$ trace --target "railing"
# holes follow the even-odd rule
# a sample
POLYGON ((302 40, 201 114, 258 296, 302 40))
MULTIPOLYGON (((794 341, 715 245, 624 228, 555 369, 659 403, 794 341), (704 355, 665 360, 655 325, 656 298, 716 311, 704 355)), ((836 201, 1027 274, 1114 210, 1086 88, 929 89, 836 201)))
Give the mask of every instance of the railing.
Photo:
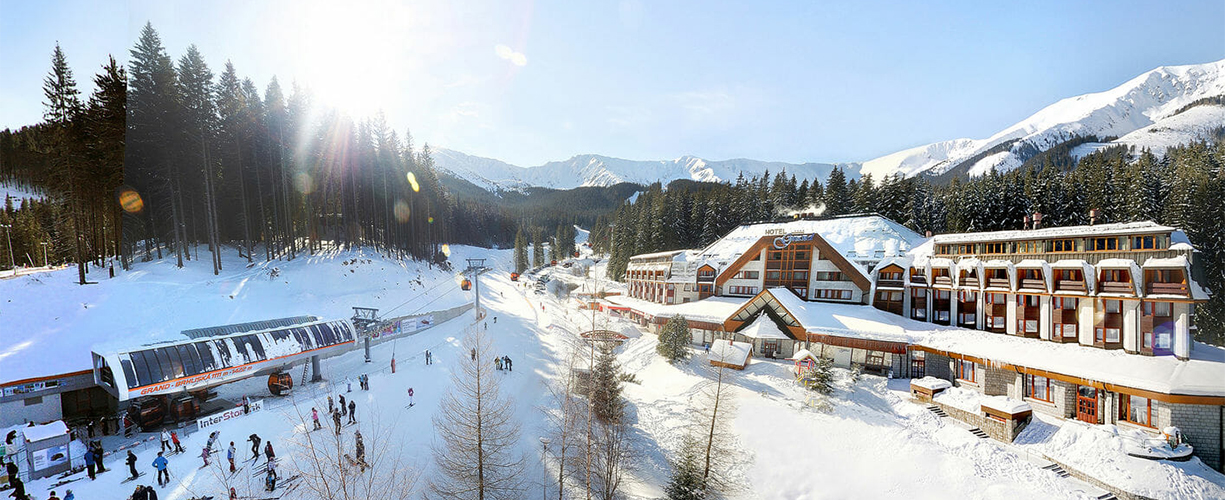
POLYGON ((903 288, 904 284, 902 280, 878 280, 878 287, 884 287, 903 288))
POLYGON ((1045 281, 1041 279, 1030 279, 1024 278, 1020 280, 1020 289, 1024 289, 1041 291, 1045 291, 1046 287, 1045 281))
POLYGON ((979 279, 975 277, 966 277, 962 279, 962 286, 969 287, 979 287, 979 279))
POLYGON ((1104 282, 1100 282, 1098 286, 1099 292, 1127 294, 1134 294, 1135 290, 1132 284, 1128 282, 1106 281, 1104 282))
POLYGON ((1178 283, 1149 283, 1146 287, 1146 294, 1153 294, 1183 295, 1184 296, 1188 295, 1188 288, 1186 284, 1178 283))
POLYGON ((949 276, 935 276, 934 279, 934 284, 937 285, 952 286, 952 278, 949 276))
POLYGON ((1085 252, 1052 252, 988 254, 983 253, 949 254, 941 254, 936 256, 949 258, 966 257, 974 257, 984 260, 1002 260, 1017 263, 1023 260, 1037 259, 1052 262, 1068 259, 1084 260, 1091 264, 1096 264, 1102 260, 1116 258, 1133 260, 1142 265, 1147 259, 1156 258, 1170 258, 1180 256, 1191 258, 1190 251, 1162 249, 1158 250, 1099 251, 1085 252))
POLYGON ((987 286, 993 288, 1004 288, 1006 289, 1010 287, 1010 280, 1007 278, 988 278, 987 282, 987 286))
POLYGON ((910 275, 910 281, 912 284, 923 285, 927 285, 927 280, 925 276, 921 275, 910 275))
POLYGON ((1069 280, 1057 280, 1056 283, 1055 291, 1071 291, 1086 292, 1085 281, 1069 280))

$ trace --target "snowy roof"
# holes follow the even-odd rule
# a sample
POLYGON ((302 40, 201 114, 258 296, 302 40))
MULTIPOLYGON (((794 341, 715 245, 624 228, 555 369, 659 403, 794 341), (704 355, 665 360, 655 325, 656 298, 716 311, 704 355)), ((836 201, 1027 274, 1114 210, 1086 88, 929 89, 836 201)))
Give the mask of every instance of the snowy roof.
POLYGON ((791 338, 784 333, 773 320, 765 315, 759 315, 754 322, 744 329, 737 332, 747 337, 768 340, 786 340, 791 338))
POLYGON ((735 342, 724 339, 716 339, 712 345, 707 357, 709 361, 742 366, 746 364, 752 348, 752 344, 743 342, 735 342))
POLYGON ((1044 228, 1035 230, 1018 230, 939 235, 934 237, 936 244, 981 242, 987 241, 1027 240, 1065 237, 1144 234, 1176 231, 1171 227, 1160 225, 1150 221, 1061 227, 1044 228))
POLYGON ((1130 259, 1112 258, 1100 260, 1096 265, 1100 268, 1121 268, 1128 269, 1135 265, 1135 261, 1130 259))
POLYGON ((669 317, 679 314, 690 320, 721 323, 743 305, 750 298, 724 297, 713 297, 693 302, 669 305, 655 303, 627 296, 607 296, 606 300, 614 304, 629 307, 640 312, 656 317, 669 317))
POLYGON ((1194 342, 1190 360, 1181 361, 1172 356, 1139 356, 1119 350, 1107 350, 1006 336, 974 330, 945 328, 931 333, 918 340, 916 345, 1042 370, 1140 389, 1170 394, 1225 396, 1225 348, 1194 342))
POLYGON ((1172 258, 1151 258, 1146 260, 1142 266, 1145 268, 1185 268, 1188 266, 1188 262, 1185 256, 1180 255, 1172 258))
POLYGON ((926 376, 919 379, 912 379, 910 383, 914 385, 932 390, 946 389, 952 386, 952 385, 949 381, 931 376, 926 376))
POLYGON ((69 432, 65 423, 61 420, 57 420, 47 424, 30 427, 25 427, 20 430, 28 442, 34 442, 65 435, 69 432))
POLYGON ((795 352, 794 352, 792 356, 787 359, 798 361, 810 358, 815 360, 818 357, 810 351, 806 349, 801 349, 795 352))
POLYGON ((988 407, 1005 413, 1016 414, 1027 411, 1032 411, 1031 407, 1028 403, 1009 398, 1005 396, 998 395, 996 396, 984 397, 979 402, 981 407, 988 407))
POLYGON ((769 292, 783 308, 790 312, 807 332, 830 334, 844 337, 897 342, 906 342, 911 339, 906 330, 899 323, 912 321, 871 307, 857 304, 842 304, 804 301, 785 288, 770 288, 769 292))
POLYGON ((655 258, 659 258, 674 257, 680 254, 684 253, 684 250, 674 250, 672 251, 668 251, 645 254, 634 255, 630 257, 630 260, 638 260, 655 258))
POLYGON ((923 238, 912 230, 883 217, 872 215, 818 220, 799 220, 784 222, 752 224, 740 226, 701 251, 702 256, 719 264, 718 268, 722 269, 735 260, 766 234, 818 234, 843 256, 851 260, 867 258, 875 259, 902 254, 923 242, 923 238))

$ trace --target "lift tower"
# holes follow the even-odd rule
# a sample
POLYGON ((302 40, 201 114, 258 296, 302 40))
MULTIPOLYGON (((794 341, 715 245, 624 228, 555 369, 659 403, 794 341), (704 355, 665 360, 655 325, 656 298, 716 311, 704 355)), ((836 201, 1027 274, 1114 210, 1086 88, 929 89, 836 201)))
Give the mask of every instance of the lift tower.
POLYGON ((485 259, 477 259, 471 258, 466 260, 469 267, 463 271, 463 274, 471 276, 475 299, 474 305, 475 315, 475 319, 478 321, 484 316, 480 304, 480 296, 479 275, 491 269, 484 265, 485 259))

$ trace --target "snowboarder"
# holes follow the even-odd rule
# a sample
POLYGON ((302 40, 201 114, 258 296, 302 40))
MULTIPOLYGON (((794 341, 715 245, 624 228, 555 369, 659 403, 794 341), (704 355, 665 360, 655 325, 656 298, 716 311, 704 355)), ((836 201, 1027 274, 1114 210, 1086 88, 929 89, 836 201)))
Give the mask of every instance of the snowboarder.
POLYGON ((253 458, 257 458, 259 455, 259 447, 261 439, 258 435, 253 433, 249 437, 248 441, 252 442, 252 450, 253 458))
POLYGON ((171 431, 170 436, 175 449, 175 453, 180 453, 185 451, 182 446, 177 435, 177 431, 171 431))
POLYGON ((355 418, 356 408, 355 401, 351 400, 350 399, 348 408, 349 412, 348 415, 349 419, 349 423, 355 423, 355 418))
POLYGON ((95 467, 95 456, 92 447, 88 447, 84 457, 86 464, 88 475, 92 482, 96 478, 95 467))
POLYGON ((265 443, 265 454, 269 463, 271 463, 275 457, 274 451, 270 441, 265 443))
POLYGON ((169 432, 164 428, 161 433, 161 446, 163 453, 170 447, 170 436, 169 432))
POLYGON ((167 468, 168 463, 167 459, 163 456, 163 452, 159 452, 152 464, 157 470, 157 478, 159 486, 163 486, 169 482, 169 474, 167 468))
POLYGON ((106 469, 103 464, 104 453, 100 441, 95 441, 93 444, 94 451, 96 464, 98 473, 106 472, 106 469))
POLYGON ((227 451, 227 458, 229 462, 230 466, 230 473, 236 472, 235 460, 236 450, 234 442, 231 441, 229 447, 227 451))
POLYGON ((312 407, 311 411, 312 413, 312 417, 314 425, 314 430, 317 430, 321 428, 318 413, 316 409, 312 407))
POLYGON ((208 446, 204 446, 202 449, 201 457, 203 460, 203 466, 206 467, 209 465, 210 450, 208 446))
POLYGON ((339 395, 338 399, 339 403, 339 409, 341 416, 345 416, 347 414, 346 401, 344 395, 339 395))
POLYGON ((127 450, 127 455, 126 462, 129 467, 132 480, 139 476, 139 474, 136 468, 137 458, 135 454, 131 450, 127 450))
POLYGON ((333 409, 332 414, 335 426, 335 431, 336 435, 340 435, 341 422, 341 418, 339 412, 333 409))

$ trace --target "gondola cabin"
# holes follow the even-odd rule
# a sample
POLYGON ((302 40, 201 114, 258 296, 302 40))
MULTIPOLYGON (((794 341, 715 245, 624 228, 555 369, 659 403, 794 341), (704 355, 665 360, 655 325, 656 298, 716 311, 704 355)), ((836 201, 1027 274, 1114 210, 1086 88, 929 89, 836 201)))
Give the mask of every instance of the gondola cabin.
POLYGON ((461 283, 461 289, 465 291, 467 291, 471 289, 471 281, 467 279, 464 279, 461 283))
POLYGON ((276 396, 286 395, 289 394, 293 387, 293 381, 291 375, 286 372, 277 372, 269 375, 267 383, 270 393, 276 396))

